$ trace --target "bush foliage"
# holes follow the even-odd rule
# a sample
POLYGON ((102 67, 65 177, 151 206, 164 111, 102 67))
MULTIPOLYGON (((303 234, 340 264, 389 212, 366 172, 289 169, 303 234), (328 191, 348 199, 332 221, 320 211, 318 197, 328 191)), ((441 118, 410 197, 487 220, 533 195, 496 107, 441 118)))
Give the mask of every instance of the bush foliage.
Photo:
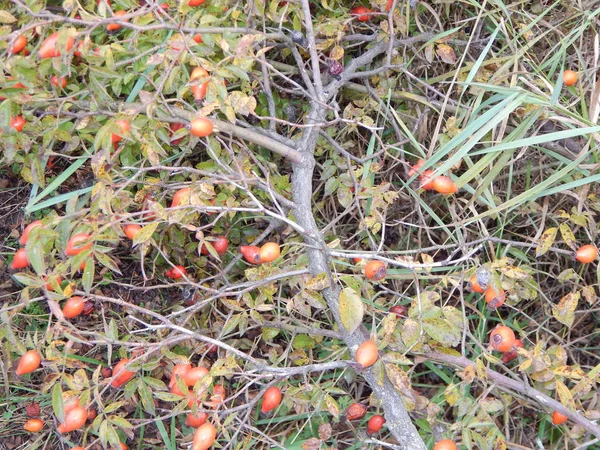
POLYGON ((0 438, 2 448, 168 448, 190 448, 194 433, 189 414, 205 414, 218 432, 213 448, 357 449, 376 448, 426 449, 445 438, 466 449, 594 448, 600 439, 598 266, 594 249, 584 259, 576 250, 597 240, 600 86, 597 76, 599 38, 593 23, 600 10, 594 2, 436 2, 404 0, 341 1, 208 0, 194 3, 121 0, 52 1, 0 0, 0 167, 2 190, 1 328, 3 407, 0 438), (499 353, 490 334, 499 324, 509 327, 524 344, 499 353), (73 432, 58 432, 76 401, 89 412, 86 424, 73 432), (358 345, 370 338, 378 345, 377 362, 366 368, 354 361, 358 345), (20 356, 33 349, 41 354, 41 367, 19 377, 15 372, 20 356), (183 364, 207 368, 208 374, 191 383, 171 372, 183 364), (261 414, 263 393, 274 385, 283 392, 281 404, 261 414), (208 117, 215 131, 200 138, 189 122, 208 117), (386 419, 382 430, 367 434, 367 421, 378 413, 386 419), (26 432, 23 423, 38 416, 45 424, 39 432, 26 432), (239 246, 255 246, 264 253, 250 262, 239 246), (42 220, 22 246, 21 233, 33 220, 42 220), (263 244, 277 243, 282 253, 267 259, 263 244), (15 269, 18 248, 24 247, 28 267, 15 269), (578 80, 563 84, 563 70, 575 70, 578 80), (568 417, 564 424, 552 424, 554 411, 568 417), (78 233, 85 236, 75 250, 69 240, 78 233), (68 314, 64 304, 75 295, 86 300, 69 306, 68 314), (129 377, 112 370, 122 360, 129 377))

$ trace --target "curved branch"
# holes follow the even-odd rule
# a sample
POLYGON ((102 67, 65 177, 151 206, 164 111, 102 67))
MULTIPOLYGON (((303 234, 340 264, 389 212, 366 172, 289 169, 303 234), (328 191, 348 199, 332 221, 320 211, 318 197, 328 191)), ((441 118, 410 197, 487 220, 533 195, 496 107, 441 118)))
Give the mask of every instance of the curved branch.
POLYGON ((221 120, 211 118, 217 131, 231 134, 241 139, 251 142, 283 156, 291 162, 298 165, 302 160, 302 156, 298 151, 271 138, 255 132, 249 129, 243 128, 221 120))
MULTIPOLYGON (((571 411, 557 401, 530 386, 501 374, 491 369, 486 368, 486 373, 489 379, 501 387, 513 391, 531 399, 546 408, 557 411, 599 438, 600 438, 600 426, 596 425, 579 413, 571 411)), ((475 365, 475 363, 467 358, 463 357, 458 357, 440 353, 433 352, 424 354, 430 360, 464 368, 475 365)))

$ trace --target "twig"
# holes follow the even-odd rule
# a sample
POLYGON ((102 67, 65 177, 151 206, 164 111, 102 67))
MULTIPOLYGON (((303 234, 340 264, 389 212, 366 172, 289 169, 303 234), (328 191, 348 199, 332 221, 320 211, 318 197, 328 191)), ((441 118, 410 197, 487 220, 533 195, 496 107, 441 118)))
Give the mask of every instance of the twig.
MULTIPOLYGON (((561 413, 600 439, 600 426, 596 425, 580 414, 572 411, 568 409, 559 402, 530 386, 501 374, 491 369, 486 368, 486 373, 490 380, 491 380, 499 386, 508 389, 531 399, 547 409, 561 413)), ((435 352, 425 353, 425 357, 431 360, 465 368, 471 366, 475 366, 474 362, 464 357, 458 357, 435 352)))

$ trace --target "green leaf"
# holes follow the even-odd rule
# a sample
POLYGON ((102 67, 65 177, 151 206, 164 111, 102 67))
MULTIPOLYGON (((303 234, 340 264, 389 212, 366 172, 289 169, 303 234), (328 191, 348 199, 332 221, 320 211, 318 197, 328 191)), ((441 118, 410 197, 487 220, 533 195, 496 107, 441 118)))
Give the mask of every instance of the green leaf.
POLYGON ((93 285, 95 272, 95 266, 93 258, 88 258, 85 262, 84 270, 82 276, 82 286, 85 292, 88 293, 90 292, 93 285))
POLYGON ((447 347, 454 347, 460 343, 462 333, 458 326, 445 319, 437 318, 423 320, 423 326, 426 333, 434 340, 447 347))
POLYGON ((293 349, 311 349, 315 348, 317 344, 315 340, 309 336, 305 334, 299 334, 294 337, 292 343, 293 349))
POLYGON ((124 418, 120 416, 114 415, 116 416, 111 416, 109 419, 111 423, 121 428, 130 429, 134 427, 131 423, 124 418))
POLYGON ((133 241, 134 246, 147 241, 151 239, 152 236, 156 230, 160 222, 152 222, 139 230, 135 235, 133 241))
POLYGON ((222 334, 226 336, 227 335, 233 332, 239 325, 241 317, 241 314, 235 314, 230 317, 226 322, 222 330, 222 334))
POLYGON ((354 332, 362 322, 364 312, 362 299, 358 293, 351 288, 344 288, 341 293, 339 299, 339 311, 342 324, 348 333, 354 332))
POLYGON ((339 185, 339 182, 338 178, 329 178, 326 183, 325 186, 324 196, 328 196, 334 193, 337 189, 339 185))
POLYGON ((342 184, 340 184, 337 190, 338 202, 339 200, 340 205, 344 207, 345 208, 349 207, 352 203, 353 199, 353 196, 350 190, 346 185, 342 184))
POLYGON ((64 420, 64 416, 63 397, 60 382, 56 382, 52 389, 52 407, 55 415, 61 424, 64 420))
POLYGON ((263 327, 262 334, 262 340, 266 341, 270 341, 274 338, 279 334, 280 330, 275 328, 263 327))
POLYGON ((138 393, 139 393, 143 409, 150 415, 155 415, 155 407, 154 400, 152 396, 152 393, 147 385, 140 379, 138 382, 138 393))

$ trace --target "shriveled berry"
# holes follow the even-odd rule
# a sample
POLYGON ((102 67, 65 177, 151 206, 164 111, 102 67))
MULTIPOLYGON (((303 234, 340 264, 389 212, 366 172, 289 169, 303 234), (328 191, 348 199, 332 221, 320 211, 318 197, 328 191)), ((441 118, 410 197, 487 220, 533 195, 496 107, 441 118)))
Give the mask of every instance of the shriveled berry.
POLYGON ((352 403, 347 409, 345 414, 347 419, 351 421, 360 419, 365 416, 365 415, 367 411, 367 407, 364 405, 360 403, 352 403))
POLYGON ((26 413, 27 417, 31 418, 38 417, 40 414, 40 405, 36 402, 32 402, 26 405, 26 413))
POLYGON ((329 75, 336 77, 338 77, 343 71, 344 70, 343 65, 339 62, 335 60, 331 60, 328 66, 328 71, 329 75))

